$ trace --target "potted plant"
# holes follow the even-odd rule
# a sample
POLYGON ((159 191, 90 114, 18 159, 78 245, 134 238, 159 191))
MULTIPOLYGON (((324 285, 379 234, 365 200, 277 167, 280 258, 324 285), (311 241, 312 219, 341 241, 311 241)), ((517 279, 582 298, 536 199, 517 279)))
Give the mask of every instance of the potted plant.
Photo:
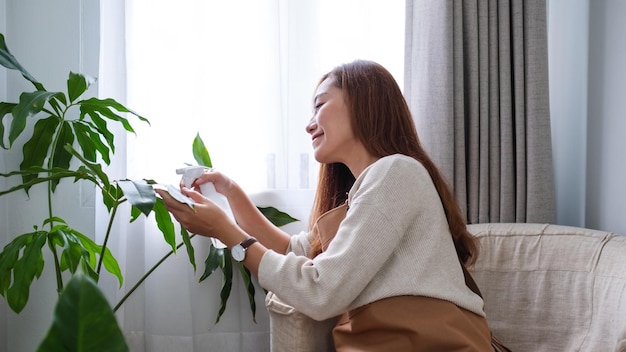
MULTIPOLYGON (((33 123, 32 133, 23 145, 21 162, 18 170, 0 173, 0 177, 19 177, 22 183, 0 192, 0 196, 19 191, 28 193, 32 187, 46 187, 47 193, 48 215, 34 226, 34 231, 14 236, 12 241, 0 252, 0 293, 14 312, 20 313, 28 301, 30 287, 34 279, 41 276, 45 265, 43 252, 45 245, 51 251, 59 298, 55 312, 54 323, 39 349, 52 350, 74 344, 82 344, 71 348, 95 348, 94 343, 113 344, 115 350, 127 349, 113 314, 127 298, 160 264, 184 245, 192 266, 196 269, 194 249, 190 240, 195 236, 179 226, 182 243, 176 243, 176 228, 162 201, 156 196, 153 188, 154 180, 111 180, 100 163, 109 164, 115 151, 114 135, 109 128, 110 123, 120 124, 129 133, 134 133, 133 123, 150 123, 147 119, 112 99, 81 98, 94 82, 94 78, 78 73, 70 72, 67 82, 67 92, 50 92, 24 68, 8 50, 3 35, 0 33, 0 65, 18 72, 34 86, 34 91, 22 92, 17 103, 0 102, 0 148, 10 149, 18 138, 23 137, 28 123, 33 123), (134 285, 112 310, 106 303, 104 310, 100 310, 106 302, 97 285, 103 268, 116 277, 121 289, 123 277, 116 259, 107 246, 112 227, 108 226, 103 243, 99 244, 93 241, 91 236, 79 232, 63 219, 56 215, 52 196, 60 182, 91 182, 100 190, 104 204, 109 211, 109 226, 113 221, 123 203, 130 202, 131 206, 130 222, 153 213, 165 240, 173 249, 166 255, 134 285), (64 273, 70 273, 69 283, 64 282, 64 273), (110 339, 101 338, 105 332, 110 339)), ((220 307, 215 324, 225 311, 233 280, 233 262, 227 249, 218 249, 211 244, 200 281, 204 280, 219 268, 222 272, 223 282, 220 294, 220 307)), ((192 144, 193 155, 199 165, 211 167, 211 160, 203 141, 198 134, 192 144)), ((297 220, 273 207, 259 208, 277 227, 297 220)), ((240 264, 236 264, 244 280, 254 320, 255 309, 255 287, 249 271, 240 264)))

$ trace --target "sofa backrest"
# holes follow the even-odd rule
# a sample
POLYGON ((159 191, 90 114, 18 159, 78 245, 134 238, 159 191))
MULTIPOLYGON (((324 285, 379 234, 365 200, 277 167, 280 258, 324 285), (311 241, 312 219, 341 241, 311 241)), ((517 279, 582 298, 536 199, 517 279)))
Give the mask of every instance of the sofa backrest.
POLYGON ((485 310, 492 332, 514 351, 626 351, 626 237, 606 232, 566 226, 539 224, 492 224, 470 224, 469 229, 480 240, 481 252, 472 273, 485 298, 485 310))

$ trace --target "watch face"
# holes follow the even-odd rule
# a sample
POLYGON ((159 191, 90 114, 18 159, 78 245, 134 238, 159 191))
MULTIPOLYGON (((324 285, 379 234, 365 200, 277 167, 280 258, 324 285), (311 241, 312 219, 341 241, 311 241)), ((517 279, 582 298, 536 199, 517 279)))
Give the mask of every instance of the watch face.
POLYGON ((232 247, 231 252, 232 257, 237 261, 243 261, 245 257, 245 252, 244 248, 240 245, 235 245, 237 246, 232 247))

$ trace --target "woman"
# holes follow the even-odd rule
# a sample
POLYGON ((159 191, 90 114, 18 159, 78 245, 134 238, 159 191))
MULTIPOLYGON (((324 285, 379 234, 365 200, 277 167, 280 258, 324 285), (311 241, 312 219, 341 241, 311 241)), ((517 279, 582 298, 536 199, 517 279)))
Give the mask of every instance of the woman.
POLYGON ((333 331, 337 351, 364 350, 388 350, 491 351, 489 329, 486 323, 482 299, 466 286, 461 264, 469 267, 477 258, 477 244, 466 228, 463 216, 451 192, 437 169, 420 145, 410 112, 397 84, 387 70, 373 62, 357 61, 337 67, 322 78, 315 92, 313 116, 305 128, 311 137, 316 160, 321 163, 319 182, 311 217, 311 225, 324 213, 347 202, 345 217, 326 244, 314 225, 309 232, 291 237, 267 221, 237 184, 220 173, 208 172, 196 180, 196 185, 213 181, 217 191, 226 196, 238 222, 233 222, 215 205, 193 190, 183 189, 197 204, 195 212, 160 192, 168 208, 180 223, 193 233, 217 238, 232 249, 233 256, 241 259, 263 287, 277 294, 283 301, 317 321, 343 315, 333 331))

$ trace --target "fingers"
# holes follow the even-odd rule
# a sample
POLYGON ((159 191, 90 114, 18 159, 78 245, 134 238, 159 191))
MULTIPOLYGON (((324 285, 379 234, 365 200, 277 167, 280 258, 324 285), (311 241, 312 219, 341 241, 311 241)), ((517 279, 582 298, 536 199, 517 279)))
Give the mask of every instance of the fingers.
POLYGON ((204 198, 202 194, 195 189, 191 189, 184 187, 181 190, 182 193, 189 197, 196 203, 202 203, 204 198))
POLYGON ((215 183, 219 181, 219 179, 225 177, 219 172, 215 171, 212 169, 208 169, 199 177, 195 180, 194 179, 193 185, 198 186, 205 183, 210 182, 215 183))
POLYGON ((182 209, 181 205, 182 206, 189 208, 188 206, 184 205, 178 201, 173 198, 166 190, 156 189, 155 191, 163 200, 166 206, 169 210, 178 210, 182 209))

